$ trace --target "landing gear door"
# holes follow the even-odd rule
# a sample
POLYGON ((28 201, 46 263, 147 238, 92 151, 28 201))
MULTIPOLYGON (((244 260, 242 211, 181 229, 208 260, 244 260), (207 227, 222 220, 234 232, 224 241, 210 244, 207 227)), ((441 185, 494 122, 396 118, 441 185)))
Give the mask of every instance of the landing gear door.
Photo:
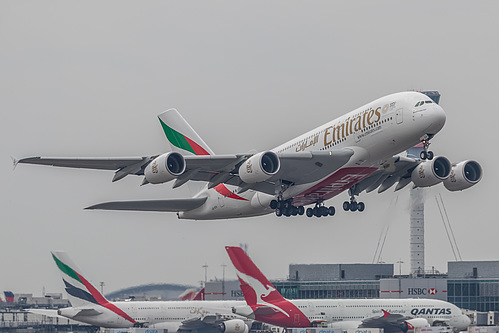
POLYGON ((403 123, 403 109, 397 109, 396 112, 396 120, 397 124, 399 124, 403 123))

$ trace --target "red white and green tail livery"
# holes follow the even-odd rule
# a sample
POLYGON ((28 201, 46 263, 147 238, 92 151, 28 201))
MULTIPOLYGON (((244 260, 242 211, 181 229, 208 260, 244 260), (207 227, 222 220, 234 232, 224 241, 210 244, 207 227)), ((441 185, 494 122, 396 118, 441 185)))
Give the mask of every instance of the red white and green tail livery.
POLYGON ((366 327, 375 328, 384 328, 386 333, 404 332, 415 327, 425 327, 433 323, 438 324, 445 323, 459 330, 465 330, 471 321, 461 310, 451 303, 433 299, 302 299, 288 300, 283 297, 240 247, 227 246, 226 250, 235 268, 247 306, 238 307, 234 308, 235 313, 266 323, 283 327, 306 327, 317 326, 342 329, 366 327))
MULTIPOLYGON (((478 162, 469 160, 454 164, 442 156, 436 156, 428 149, 430 139, 444 127, 446 116, 444 110, 427 95, 417 92, 401 92, 380 98, 324 124, 278 146, 265 151, 216 155, 176 109, 167 110, 158 116, 162 128, 171 147, 171 151, 151 156, 124 158, 64 158, 30 157, 14 162, 80 168, 115 170, 113 181, 117 181, 129 175, 143 176, 142 184, 161 184, 171 182, 174 189, 188 183, 192 198, 109 202, 93 205, 89 209, 176 212, 179 218, 205 220, 255 216, 274 213, 278 216, 290 216, 303 215, 319 217, 335 215, 335 206, 326 206, 325 201, 348 191, 347 199, 342 206, 345 211, 364 211, 366 205, 355 198, 362 192, 384 191, 396 184, 395 190, 400 190, 411 183, 418 187, 427 187, 442 183, 449 191, 458 191, 471 187, 482 179, 482 168, 478 162), (423 150, 419 156, 413 156, 405 151, 422 142, 423 150)), ((279 132, 261 133, 258 129, 242 127, 239 137, 260 141, 279 132)))

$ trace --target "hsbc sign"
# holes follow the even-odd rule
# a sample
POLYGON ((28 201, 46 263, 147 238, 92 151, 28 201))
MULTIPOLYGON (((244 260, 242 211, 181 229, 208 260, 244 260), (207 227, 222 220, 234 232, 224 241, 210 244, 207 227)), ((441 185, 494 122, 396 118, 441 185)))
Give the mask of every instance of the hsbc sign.
POLYGON ((436 288, 408 288, 407 290, 407 294, 411 296, 421 296, 432 295, 436 295, 438 291, 437 290, 436 288))
POLYGON ((447 302, 447 279, 441 278, 405 278, 397 279, 391 278, 393 279, 380 279, 380 298, 424 298, 439 299, 447 302))

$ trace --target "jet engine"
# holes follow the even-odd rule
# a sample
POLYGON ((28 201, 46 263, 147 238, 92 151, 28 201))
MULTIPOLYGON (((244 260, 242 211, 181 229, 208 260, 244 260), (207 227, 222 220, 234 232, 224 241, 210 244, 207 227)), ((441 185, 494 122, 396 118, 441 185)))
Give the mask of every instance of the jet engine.
POLYGON ((144 172, 146 181, 153 184, 158 184, 167 182, 174 179, 179 176, 184 172, 186 167, 185 160, 182 155, 176 152, 171 152, 161 155, 156 158, 150 163, 146 167, 144 172))
POLYGON ((250 184, 264 181, 268 179, 274 175, 279 171, 280 167, 280 162, 278 156, 274 152, 268 151, 256 154, 250 158, 245 161, 239 168, 239 175, 242 181, 250 184))
POLYGON ((482 177, 482 169, 479 163, 471 160, 469 160, 460 162, 453 166, 450 175, 444 182, 444 186, 450 191, 458 191, 466 189, 474 185, 480 181, 482 177))
POLYGON ((430 327, 430 325, 427 319, 423 318, 413 318, 415 319, 410 319, 406 321, 408 329, 409 330, 414 330, 415 328, 419 328, 430 327))
POLYGON ((421 163, 412 171, 411 178, 414 184, 418 187, 427 187, 435 185, 443 181, 448 178, 451 172, 452 168, 450 161, 446 157, 440 156, 435 158, 432 160, 428 160, 421 163))
POLYGON ((245 322, 243 320, 239 319, 230 319, 232 320, 227 320, 221 323, 219 327, 222 333, 248 333, 249 329, 245 322))

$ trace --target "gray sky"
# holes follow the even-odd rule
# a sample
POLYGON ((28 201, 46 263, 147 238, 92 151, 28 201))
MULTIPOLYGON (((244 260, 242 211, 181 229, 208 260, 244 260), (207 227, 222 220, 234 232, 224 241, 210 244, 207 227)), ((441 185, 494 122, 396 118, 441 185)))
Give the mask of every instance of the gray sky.
MULTIPOLYGON (((44 285, 47 292, 62 292, 62 282, 48 251, 66 249, 93 282, 105 281, 107 292, 137 284, 160 282, 197 284, 204 279, 203 263, 208 263, 208 278, 222 277, 222 263, 230 264, 223 246, 248 243, 250 255, 270 278, 286 278, 289 263, 372 263, 379 236, 385 225, 391 225, 382 256, 384 262, 404 261, 401 272, 409 272, 408 191, 362 194, 367 211, 355 214, 340 211, 346 193, 327 202, 339 208, 336 217, 324 219, 264 217, 221 221, 182 221, 169 213, 83 211, 83 207, 105 201, 188 197, 187 188, 171 190, 171 184, 140 186, 142 178, 132 176, 111 184, 113 172, 80 170, 20 165, 13 171, 10 156, 139 156, 164 152, 169 148, 155 115, 175 106, 216 153, 238 153, 271 148, 385 94, 412 89, 440 90, 442 106, 447 113, 447 124, 433 141, 432 150, 454 161, 477 159, 486 172, 480 185, 460 193, 449 193, 441 184, 427 191, 426 220, 426 264, 446 273, 446 262, 454 259, 435 201, 435 195, 442 193, 463 260, 499 260, 495 207, 497 150, 497 96, 499 72, 499 24, 496 18, 499 7, 497 1, 377 1, 42 1, 1 1, 0 6, 0 108, 1 195, 0 290, 41 294, 44 285)), ((234 269, 229 264, 225 277, 235 278, 234 269)))

